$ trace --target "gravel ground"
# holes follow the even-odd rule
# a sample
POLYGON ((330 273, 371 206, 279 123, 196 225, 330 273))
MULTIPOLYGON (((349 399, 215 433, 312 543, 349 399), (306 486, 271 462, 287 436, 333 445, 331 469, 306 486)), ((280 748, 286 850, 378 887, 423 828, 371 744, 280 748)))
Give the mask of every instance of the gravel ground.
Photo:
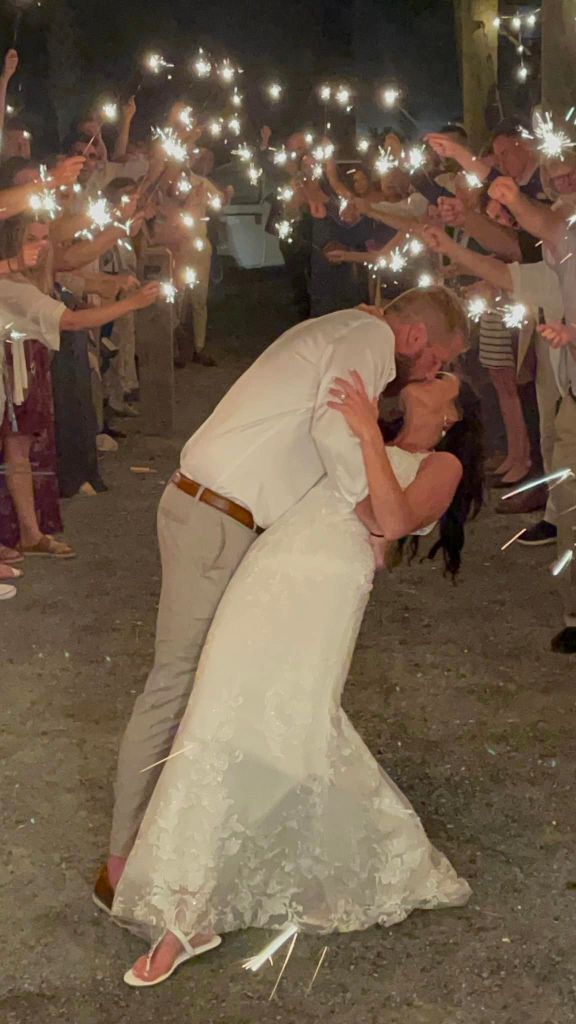
POLYGON ((154 531, 155 508, 165 479, 175 466, 180 446, 248 362, 289 322, 289 310, 281 279, 247 274, 231 281, 226 302, 214 306, 211 328, 218 369, 190 368, 178 374, 178 427, 175 439, 148 439, 131 424, 131 438, 117 456, 107 456, 103 466, 110 493, 65 503, 66 534, 80 554, 74 563, 30 563, 17 600, 3 604, 0 649, 2 672, 2 943, 4 958, 0 988, 0 1019, 8 1024, 157 1024, 334 1022, 338 1024, 565 1024, 576 1021, 573 925, 576 903, 576 870, 573 857, 574 663, 548 653, 549 638, 559 626, 559 608, 547 568, 552 549, 532 553, 515 546, 501 555, 499 545, 521 525, 487 510, 470 529, 464 569, 457 587, 444 580, 438 566, 416 564, 379 577, 362 632, 345 698, 347 712, 380 761, 414 803, 430 835, 473 886, 473 899, 465 909, 416 914, 397 928, 329 938, 327 956, 310 996, 304 993, 324 944, 319 938, 300 938, 275 1002, 268 1001, 278 966, 247 976, 238 963, 263 944, 261 933, 231 935, 221 951, 181 970, 168 984, 150 992, 132 992, 122 983, 122 972, 142 950, 136 938, 112 926, 90 901, 92 878, 105 853, 117 742, 150 663, 160 577, 154 531), (156 473, 136 477, 129 468, 149 464, 156 473))

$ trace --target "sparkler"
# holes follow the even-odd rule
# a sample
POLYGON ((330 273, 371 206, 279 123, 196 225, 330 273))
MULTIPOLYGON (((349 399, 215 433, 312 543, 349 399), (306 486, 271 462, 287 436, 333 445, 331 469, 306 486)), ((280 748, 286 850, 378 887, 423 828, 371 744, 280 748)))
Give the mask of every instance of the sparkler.
POLYGON ((236 69, 232 65, 228 58, 225 58, 218 67, 217 72, 219 77, 227 84, 231 83, 234 79, 236 73, 236 69))
POLYGON ((521 18, 518 16, 513 16, 511 22, 512 28, 516 31, 520 31, 522 25, 521 18))
POLYGON ((330 101, 332 93, 331 87, 328 85, 322 85, 319 90, 319 96, 321 101, 326 104, 330 101))
POLYGON ((185 195, 189 193, 193 188, 192 184, 186 175, 182 173, 176 184, 176 193, 179 195, 185 195))
POLYGON ((424 250, 424 246, 420 239, 413 237, 408 241, 407 246, 410 255, 415 257, 421 254, 424 250))
POLYGON ((501 546, 501 552, 506 550, 522 536, 527 532, 527 528, 525 527, 519 531, 511 538, 507 542, 501 546))
MULTIPOLYGON (((44 214, 51 220, 55 219, 61 209, 57 201, 57 192, 52 189, 46 188, 31 196, 29 201, 29 205, 32 211, 37 215, 44 214)), ((51 181, 45 165, 40 165, 39 172, 41 181, 47 184, 51 181)))
POLYGON ((569 566, 573 559, 574 553, 572 549, 568 549, 553 563, 550 569, 551 573, 554 577, 558 576, 569 566))
POLYGON ((311 991, 328 951, 329 946, 325 946, 322 952, 320 957, 316 968, 310 983, 306 990, 305 994, 309 995, 311 991))
POLYGON ((390 270, 394 273, 400 273, 407 265, 408 261, 405 255, 399 248, 395 248, 390 253, 388 264, 390 270))
POLYGON ((218 120, 214 119, 208 124, 208 129, 213 138, 218 138, 222 133, 222 122, 218 120))
POLYGON ((234 107, 239 108, 241 107, 243 102, 243 98, 241 94, 235 89, 230 98, 230 101, 234 107))
POLYGON ((183 213, 181 215, 181 220, 185 227, 190 229, 196 226, 195 218, 190 215, 191 214, 183 213))
POLYGON ((294 190, 289 186, 280 186, 277 191, 277 197, 280 201, 285 202, 289 202, 293 198, 294 194, 294 190))
POLYGON ((276 151, 273 156, 273 163, 277 166, 283 166, 287 163, 288 159, 288 152, 283 148, 276 151))
POLYGON ((193 111, 191 106, 186 107, 179 113, 178 118, 179 122, 186 128, 190 130, 194 127, 193 116, 193 111))
POLYGON ((196 238, 193 242, 193 246, 196 250, 196 251, 200 252, 204 251, 205 247, 205 241, 201 238, 196 238))
POLYGON ((252 186, 256 186, 258 183, 262 175, 262 169, 252 164, 248 169, 248 180, 252 186))
POLYGON ((543 118, 539 113, 535 116, 534 133, 535 137, 539 140, 538 148, 547 158, 564 160, 564 152, 568 149, 573 148, 575 144, 564 131, 555 129, 550 113, 546 113, 543 118))
POLYGON ((398 166, 397 161, 388 147, 385 151, 379 146, 379 155, 376 159, 374 165, 375 169, 380 176, 385 176, 393 169, 398 166))
POLYGON ((173 128, 169 127, 165 129, 157 128, 153 129, 154 137, 160 140, 162 148, 169 159, 178 162, 184 162, 188 156, 188 151, 186 146, 182 141, 173 128))
POLYGON ((184 282, 187 287, 194 287, 198 282, 198 275, 196 270, 192 267, 185 267, 183 272, 183 276, 184 282))
POLYGON ((281 99, 283 91, 282 87, 279 83, 275 82, 269 85, 266 90, 269 97, 273 102, 277 102, 281 99))
POLYGON ((284 241, 291 242, 293 233, 293 222, 289 220, 282 220, 277 223, 276 228, 277 233, 280 239, 284 241))
POLYGON ((528 311, 526 307, 521 303, 515 303, 501 307, 503 325, 510 329, 520 329, 527 320, 528 311))
POLYGON ((154 53, 148 56, 145 60, 145 64, 149 71, 157 75, 164 69, 172 69, 174 65, 167 62, 162 55, 154 53))
MULTIPOLYGON (((248 162, 253 159, 254 153, 252 149, 244 143, 239 146, 238 149, 232 151, 233 155, 237 155, 242 162, 248 162)), ((280 163, 276 159, 274 159, 274 163, 280 163)))
POLYGON ((279 973, 278 977, 270 995, 269 1001, 273 1000, 292 954, 298 937, 298 932, 295 932, 288 950, 282 967, 279 973))
POLYGON ((481 318, 489 309, 489 305, 486 299, 481 296, 476 296, 468 301, 467 308, 467 314, 470 320, 477 323, 481 318))
POLYGON ((518 79, 521 83, 525 83, 527 79, 528 75, 528 69, 526 65, 523 64, 518 67, 516 74, 518 79))
POLYGON ((565 468, 529 482, 517 488, 503 496, 502 500, 506 500, 519 494, 539 486, 552 483, 553 487, 548 488, 551 490, 556 486, 573 477, 575 473, 569 468, 565 468))
POLYGON ((364 154, 367 153, 370 147, 370 142, 366 139, 360 139, 357 143, 357 151, 364 154))
POLYGON ((96 199, 89 200, 86 212, 91 224, 91 228, 96 228, 102 230, 113 222, 113 217, 111 208, 107 200, 103 195, 99 194, 96 199))
POLYGON ((420 145, 416 145, 409 149, 406 158, 406 166, 410 173, 416 172, 425 166, 427 158, 426 150, 424 146, 420 145))
POLYGON ((389 109, 393 108, 396 104, 400 97, 400 92, 396 87, 388 86, 382 91, 382 101, 385 107, 389 109))
POLYGON ((318 145, 312 152, 314 159, 321 162, 331 159, 334 154, 335 148, 332 143, 328 143, 324 146, 318 145))
POLYGON ((239 136, 241 129, 241 123, 238 117, 234 117, 230 118, 227 124, 228 129, 236 136, 239 136))
POLYGON ((101 112, 104 119, 111 123, 118 121, 118 104, 115 102, 107 102, 102 105, 101 112))
POLYGON ((212 65, 211 63, 204 54, 203 50, 200 50, 196 59, 193 65, 194 70, 198 78, 205 78, 209 77, 212 71, 212 65))
POLYGON ((419 276, 418 282, 418 288, 425 288, 430 287, 434 285, 434 279, 430 273, 424 273, 419 276))
POLYGON ((213 195, 209 200, 208 204, 211 209, 216 212, 221 211, 223 204, 221 197, 218 195, 213 195))
POLYGON ((249 970, 255 973, 288 941, 298 934, 298 927, 294 924, 289 924, 257 954, 244 962, 243 967, 245 970, 249 970))
POLYGON ((469 172, 464 172, 464 177, 467 187, 474 190, 478 189, 483 187, 483 183, 481 179, 475 173, 469 172))
POLYGON ((345 85, 341 85, 336 92, 334 97, 336 102, 340 107, 348 108, 350 103, 351 97, 351 92, 349 88, 345 85))
POLYGON ((177 294, 177 289, 172 281, 165 281, 160 283, 160 291, 167 304, 174 304, 177 294))

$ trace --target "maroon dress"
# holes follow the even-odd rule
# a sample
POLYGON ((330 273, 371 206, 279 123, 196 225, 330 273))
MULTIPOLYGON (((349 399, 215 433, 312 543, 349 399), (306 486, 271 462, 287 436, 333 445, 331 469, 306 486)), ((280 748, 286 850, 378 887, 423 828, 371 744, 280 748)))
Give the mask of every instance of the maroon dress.
MULTIPOLYGON (((7 401, 4 417, 0 427, 0 447, 3 448, 4 439, 14 433, 14 425, 18 433, 32 437, 30 460, 34 477, 35 508, 40 530, 46 534, 60 533, 62 529, 56 468, 56 456, 54 426, 54 413, 50 369, 50 354, 47 348, 38 341, 28 339, 24 342, 28 379, 28 388, 23 404, 13 406, 7 401), (13 408, 15 425, 10 414, 13 408)), ((5 472, 0 472, 0 545, 15 546, 19 540, 19 528, 15 509, 7 488, 5 472)), ((12 360, 11 345, 7 344, 5 348, 5 372, 8 397, 12 392, 12 360)))

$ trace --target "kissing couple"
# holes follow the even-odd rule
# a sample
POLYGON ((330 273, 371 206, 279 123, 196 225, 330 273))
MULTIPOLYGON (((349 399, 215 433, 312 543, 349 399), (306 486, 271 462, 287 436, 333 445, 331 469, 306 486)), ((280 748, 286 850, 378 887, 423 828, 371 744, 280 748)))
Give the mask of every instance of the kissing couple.
POLYGON ((154 664, 120 746, 109 861, 97 879, 93 898, 111 917, 145 939, 151 949, 124 976, 131 987, 159 985, 183 962, 218 946, 224 933, 250 927, 332 933, 400 923, 412 910, 463 905, 470 887, 430 843, 411 804, 379 766, 341 708, 341 697, 376 570, 392 543, 440 526, 440 545, 451 573, 458 570, 465 519, 481 502, 481 454, 477 399, 454 375, 439 372, 465 349, 468 327, 462 306, 441 286, 405 292, 383 310, 349 309, 299 324, 277 339, 236 383, 183 449, 180 465, 160 501, 158 527, 163 575, 154 664), (401 389, 402 423, 392 443, 385 443, 378 421, 378 398, 395 379, 401 389))

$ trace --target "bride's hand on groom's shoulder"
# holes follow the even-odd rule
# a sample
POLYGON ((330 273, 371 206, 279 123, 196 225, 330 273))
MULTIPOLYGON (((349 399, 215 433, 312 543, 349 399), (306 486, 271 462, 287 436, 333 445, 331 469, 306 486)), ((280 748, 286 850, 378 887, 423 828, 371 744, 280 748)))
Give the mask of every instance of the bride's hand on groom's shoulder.
POLYGON ((345 419, 353 433, 362 441, 374 439, 376 432, 379 436, 378 417, 378 398, 372 399, 368 396, 361 376, 356 370, 350 370, 350 380, 343 378, 335 378, 329 393, 332 399, 328 401, 328 407, 341 413, 345 419))

